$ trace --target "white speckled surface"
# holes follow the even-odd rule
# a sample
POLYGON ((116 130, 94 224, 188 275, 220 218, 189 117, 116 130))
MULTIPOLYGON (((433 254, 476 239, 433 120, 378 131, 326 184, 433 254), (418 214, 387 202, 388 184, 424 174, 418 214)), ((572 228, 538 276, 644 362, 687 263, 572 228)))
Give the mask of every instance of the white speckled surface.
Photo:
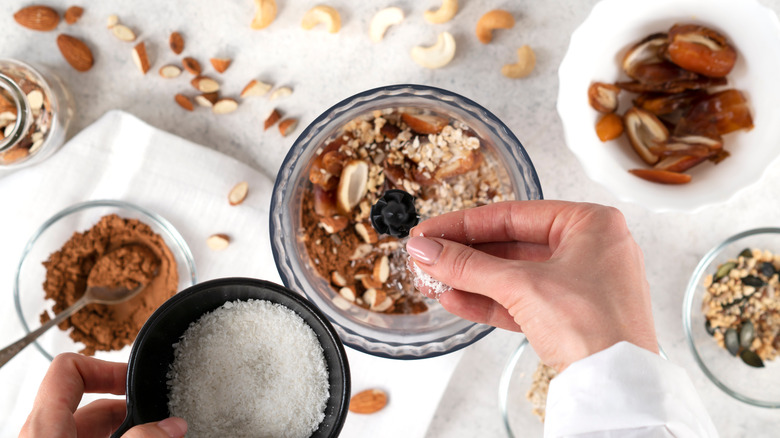
MULTIPOLYGON (((78 110, 72 133, 78 132, 110 109, 124 109, 157 127, 235 157, 273 177, 297 134, 323 110, 356 92, 387 84, 411 82, 437 86, 459 93, 483 105, 504 121, 524 144, 537 169, 546 198, 596 202, 613 205, 623 211, 637 241, 644 250, 660 344, 672 360, 688 370, 722 436, 768 436, 771 426, 780 423, 780 412, 750 407, 731 398, 712 385, 697 367, 684 339, 681 317, 681 301, 688 278, 700 258, 709 248, 729 235, 749 228, 779 224, 780 212, 776 188, 780 183, 777 166, 761 183, 746 190, 727 203, 692 214, 678 213, 652 214, 637 206, 622 203, 589 179, 564 144, 560 121, 555 110, 558 66, 566 50, 571 32, 584 20, 595 1, 550 0, 534 2, 481 0, 461 1, 461 10, 452 22, 433 26, 422 20, 422 12, 439 4, 438 0, 364 2, 327 0, 342 12, 342 31, 329 35, 319 28, 306 33, 298 26, 304 11, 317 2, 280 0, 277 19, 267 30, 253 31, 247 26, 255 7, 251 0, 166 2, 149 0, 98 2, 81 2, 87 11, 79 23, 46 34, 23 29, 12 20, 13 12, 30 2, 26 0, 3 0, 0 11, 0 56, 47 64, 55 68, 74 94, 78 110), (174 93, 191 93, 188 74, 173 80, 162 79, 156 72, 163 64, 179 60, 167 47, 167 37, 172 30, 180 30, 186 39, 185 55, 192 55, 223 83, 223 95, 236 96, 252 77, 294 88, 294 95, 275 102, 259 97, 243 102, 235 114, 216 116, 203 109, 187 114, 172 101, 174 93), (414 44, 431 45, 442 30, 453 32, 459 49, 452 63, 441 70, 426 71, 412 62, 407 52, 414 44), (147 42, 153 68, 145 78, 137 71, 130 58, 131 44, 118 41, 105 27, 105 18, 114 12, 147 42), (54 43, 59 31, 85 38, 95 53, 96 65, 88 73, 78 73, 65 64, 54 43), (510 10, 518 21, 513 29, 496 32, 493 44, 481 45, 472 34, 479 15, 496 7, 510 10), (389 5, 400 5, 408 17, 401 25, 390 28, 383 42, 372 44, 367 35, 368 22, 375 11, 389 5), (508 80, 498 73, 502 65, 514 61, 516 48, 529 43, 537 53, 536 71, 525 80, 508 80), (262 131, 262 120, 273 105, 301 122, 295 134, 283 139, 276 130, 262 131), (231 57, 234 63, 224 75, 215 75, 207 59, 213 56, 231 57)), ((500 437, 505 434, 498 410, 497 389, 501 368, 521 339, 516 335, 498 331, 467 349, 428 429, 427 438, 500 437)), ((44 0, 62 10, 76 2, 44 0)), ((780 12, 780 0, 761 0, 764 4, 780 12)))

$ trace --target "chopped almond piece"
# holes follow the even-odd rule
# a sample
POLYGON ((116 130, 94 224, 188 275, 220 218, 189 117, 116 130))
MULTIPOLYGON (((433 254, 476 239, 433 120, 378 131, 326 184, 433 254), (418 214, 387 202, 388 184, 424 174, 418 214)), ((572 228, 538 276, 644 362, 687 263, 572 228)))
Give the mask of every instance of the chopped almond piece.
POLYGON ((210 62, 215 70, 220 73, 223 73, 229 67, 231 63, 231 59, 221 58, 212 58, 211 57, 210 62))
POLYGON ((614 113, 607 113, 596 123, 596 132, 600 140, 604 142, 617 138, 623 133, 623 121, 621 117, 614 113))
POLYGON ((198 61, 191 57, 185 57, 182 61, 185 70, 194 75, 198 76, 202 72, 201 67, 198 61))
POLYGON ((273 109, 272 111, 265 120, 264 123, 264 130, 267 130, 277 122, 281 117, 280 113, 276 110, 278 109, 273 109))
POLYGON ((297 126, 298 120, 293 118, 289 118, 284 120, 279 123, 279 130, 282 136, 286 136, 293 132, 297 126))
POLYGON ((182 94, 176 94, 175 97, 175 101, 183 108, 188 111, 192 111, 194 110, 194 106, 191 100, 186 96, 182 94))
POLYGON ((150 68, 150 64, 148 58, 144 42, 139 42, 134 48, 132 53, 134 62, 142 73, 146 74, 150 68))
POLYGON ((172 32, 169 38, 169 45, 172 51, 176 54, 181 54, 184 49, 184 42, 183 38, 179 32, 172 32))

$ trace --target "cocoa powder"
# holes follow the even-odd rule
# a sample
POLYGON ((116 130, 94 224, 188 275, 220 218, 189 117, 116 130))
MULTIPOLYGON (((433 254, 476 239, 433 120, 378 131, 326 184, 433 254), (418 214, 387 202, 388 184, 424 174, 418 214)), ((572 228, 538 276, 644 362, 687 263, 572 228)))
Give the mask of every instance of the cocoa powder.
MULTIPOLYGON (((113 214, 102 217, 92 228, 83 232, 75 232, 59 251, 52 253, 47 261, 43 263, 47 271, 44 284, 45 298, 54 300, 53 313, 59 313, 83 296, 87 286, 124 286, 132 289, 140 283, 148 284, 141 293, 127 301, 113 305, 89 304, 59 325, 62 330, 71 329, 69 335, 74 341, 83 343, 86 347, 79 352, 92 356, 97 351, 118 350, 132 343, 146 320, 161 304, 177 292, 178 276, 176 261, 163 239, 146 224, 136 219, 126 219, 113 214)), ((45 310, 41 315, 41 323, 52 318, 45 310)))

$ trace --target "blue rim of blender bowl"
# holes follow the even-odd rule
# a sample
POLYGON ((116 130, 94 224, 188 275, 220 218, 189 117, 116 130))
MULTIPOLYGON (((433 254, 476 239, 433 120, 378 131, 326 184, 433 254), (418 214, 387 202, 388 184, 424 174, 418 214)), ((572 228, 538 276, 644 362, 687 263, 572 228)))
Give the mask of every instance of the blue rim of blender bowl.
MULTIPOLYGON (((368 100, 376 101, 395 97, 434 97, 438 100, 457 103, 457 107, 464 112, 480 120, 488 121, 485 126, 499 141, 503 140, 507 144, 515 144, 520 147, 506 149, 512 156, 516 163, 526 163, 525 168, 519 169, 525 183, 525 194, 529 200, 543 199, 542 189, 537 173, 529 155, 520 141, 502 121, 486 108, 470 99, 453 92, 435 87, 413 84, 399 84, 375 88, 347 97, 320 114, 313 122, 308 125, 295 141, 284 159, 277 176, 272 193, 270 223, 271 244, 278 271, 286 287, 301 291, 308 296, 308 291, 304 286, 291 272, 287 272, 280 250, 281 242, 276 235, 276 225, 281 225, 281 196, 278 188, 282 182, 290 177, 304 150, 299 146, 308 141, 315 135, 331 120, 337 118, 356 105, 368 100), (378 97, 373 95, 390 92, 378 97), (273 214, 275 206, 277 214, 273 214)), ((414 343, 398 343, 381 341, 355 332, 343 326, 326 312, 323 312, 339 331, 373 345, 380 346, 384 345, 394 349, 406 347, 417 350, 422 346, 429 345, 429 351, 419 354, 404 353, 394 354, 370 349, 342 336, 342 342, 354 349, 375 356, 396 359, 421 359, 434 357, 457 351, 481 339, 494 330, 494 326, 486 329, 484 324, 474 323, 454 334, 424 342, 414 343), (466 334, 474 330, 484 330, 468 341, 443 349, 437 347, 447 340, 466 334)))
MULTIPOLYGON (((106 200, 94 200, 77 203, 59 211, 39 226, 24 248, 17 267, 14 279, 14 288, 13 293, 16 312, 26 334, 32 333, 24 317, 21 305, 19 288, 21 271, 27 256, 41 235, 54 223, 66 216, 89 207, 117 207, 135 211, 147 216, 159 224, 167 236, 173 240, 181 251, 190 273, 191 286, 197 283, 197 273, 193 254, 185 240, 172 223, 160 215, 125 201, 105 199, 106 200)), ((53 361, 53 356, 42 347, 36 340, 32 342, 48 361, 53 361)))

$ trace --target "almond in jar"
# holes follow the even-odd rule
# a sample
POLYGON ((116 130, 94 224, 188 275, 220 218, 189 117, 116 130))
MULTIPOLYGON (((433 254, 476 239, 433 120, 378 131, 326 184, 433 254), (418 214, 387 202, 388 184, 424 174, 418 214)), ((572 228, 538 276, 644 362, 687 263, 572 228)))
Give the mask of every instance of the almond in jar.
POLYGON ((9 171, 40 162, 61 147, 65 140, 67 130, 74 113, 72 100, 62 81, 42 66, 33 66, 20 61, 8 59, 0 59, 0 172, 9 171))

